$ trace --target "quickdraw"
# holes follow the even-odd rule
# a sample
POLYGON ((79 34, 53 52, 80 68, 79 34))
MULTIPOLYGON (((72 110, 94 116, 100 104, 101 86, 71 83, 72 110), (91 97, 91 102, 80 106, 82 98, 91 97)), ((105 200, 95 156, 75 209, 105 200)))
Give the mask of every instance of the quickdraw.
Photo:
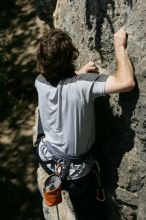
POLYGON ((95 173, 97 184, 97 191, 96 198, 97 200, 102 202, 105 201, 106 197, 105 199, 105 192, 103 186, 102 188, 102 183, 100 175, 100 169, 99 165, 97 161, 94 161, 93 166, 93 172, 95 173))

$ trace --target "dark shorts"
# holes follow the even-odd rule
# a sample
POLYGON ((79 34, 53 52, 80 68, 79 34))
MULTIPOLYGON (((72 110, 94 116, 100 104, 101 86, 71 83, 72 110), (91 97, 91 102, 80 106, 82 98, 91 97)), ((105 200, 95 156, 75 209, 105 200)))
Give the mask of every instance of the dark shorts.
POLYGON ((81 178, 76 180, 70 180, 66 181, 65 185, 65 189, 69 192, 69 194, 74 210, 76 217, 77 220, 106 220, 105 212, 103 209, 103 202, 101 202, 97 201, 96 196, 96 191, 97 187, 95 175, 92 171, 84 177, 81 178))

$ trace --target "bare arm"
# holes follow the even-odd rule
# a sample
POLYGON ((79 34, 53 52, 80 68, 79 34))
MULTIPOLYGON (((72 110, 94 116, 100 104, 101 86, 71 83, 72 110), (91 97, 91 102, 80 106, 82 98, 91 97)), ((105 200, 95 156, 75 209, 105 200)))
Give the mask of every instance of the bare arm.
POLYGON ((128 56, 128 53, 126 47, 127 37, 127 33, 122 29, 120 29, 116 34, 115 32, 114 38, 115 54, 117 63, 117 67, 116 71, 114 75, 108 77, 106 82, 105 89, 105 93, 108 94, 119 92, 126 92, 130 91, 134 88, 135 84, 134 79, 134 71, 130 60, 128 56))

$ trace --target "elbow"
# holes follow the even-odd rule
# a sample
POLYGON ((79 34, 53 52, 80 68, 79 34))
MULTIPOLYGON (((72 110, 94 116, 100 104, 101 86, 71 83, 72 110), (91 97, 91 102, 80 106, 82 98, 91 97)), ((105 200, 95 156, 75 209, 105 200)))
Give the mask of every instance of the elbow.
POLYGON ((131 92, 135 87, 135 83, 134 79, 126 82, 125 81, 124 87, 124 91, 127 92, 131 92))

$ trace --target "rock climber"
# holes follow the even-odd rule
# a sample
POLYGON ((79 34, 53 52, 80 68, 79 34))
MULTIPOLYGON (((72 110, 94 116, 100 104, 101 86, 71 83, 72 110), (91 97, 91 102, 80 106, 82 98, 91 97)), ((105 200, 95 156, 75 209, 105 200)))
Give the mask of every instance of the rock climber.
POLYGON ((127 44, 127 32, 122 28, 114 34, 114 43, 116 63, 116 67, 115 72, 111 75, 102 74, 99 69, 93 61, 90 61, 78 71, 75 71, 75 61, 79 54, 78 50, 75 47, 69 35, 63 30, 54 28, 50 30, 48 34, 44 37, 42 39, 39 46, 37 57, 37 69, 38 75, 35 81, 35 86, 38 93, 38 102, 39 110, 43 133, 37 148, 38 155, 41 161, 45 163, 45 168, 46 172, 51 173, 56 172, 56 168, 58 163, 62 164, 61 169, 65 169, 65 176, 64 187, 68 190, 75 212, 76 218, 80 220, 93 220, 98 219, 98 214, 97 210, 98 202, 96 198, 96 179, 94 174, 91 169, 92 165, 92 157, 89 153, 91 149, 95 139, 94 101, 96 97, 103 96, 110 94, 124 92, 131 92, 135 86, 133 67, 130 60, 126 46, 127 44), (67 163, 68 167, 66 169, 66 164, 63 160, 63 158, 70 158, 70 163, 67 163), (76 157, 78 157, 78 162, 76 162, 76 157), (58 157, 56 155, 56 151, 57 149, 58 157), (81 161, 79 164, 80 158, 81 155, 81 161), (58 158, 60 154, 62 157, 58 158))

